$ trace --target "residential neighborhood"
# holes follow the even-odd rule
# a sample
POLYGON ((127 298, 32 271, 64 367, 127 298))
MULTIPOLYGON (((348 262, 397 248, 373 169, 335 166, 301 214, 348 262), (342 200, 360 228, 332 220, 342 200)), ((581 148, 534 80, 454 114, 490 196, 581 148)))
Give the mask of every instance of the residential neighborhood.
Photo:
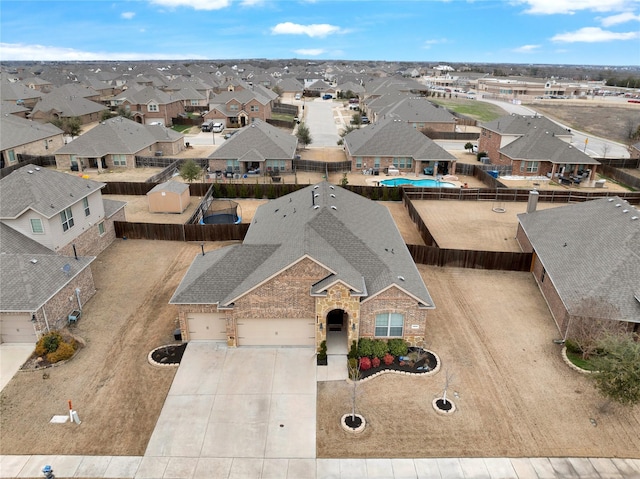
POLYGON ((637 90, 620 88, 615 99, 597 100, 606 83, 557 77, 505 77, 437 63, 261 61, 215 62, 2 62, 0 69, 0 362, 13 367, 2 371, 0 418, 0 477, 33 477, 55 458, 58 477, 310 477, 640 477, 640 412, 637 403, 599 395, 588 359, 611 336, 639 339, 640 329, 640 138, 629 134, 625 141, 585 121, 587 132, 544 112, 556 106, 611 108, 639 128, 638 106, 626 100, 637 90), (55 364, 41 351, 51 334, 74 345, 70 356, 55 364), (344 422, 357 412, 364 421, 357 429, 344 422), (386 350, 360 354, 367 344, 386 350), (72 399, 82 420, 73 418, 72 399))

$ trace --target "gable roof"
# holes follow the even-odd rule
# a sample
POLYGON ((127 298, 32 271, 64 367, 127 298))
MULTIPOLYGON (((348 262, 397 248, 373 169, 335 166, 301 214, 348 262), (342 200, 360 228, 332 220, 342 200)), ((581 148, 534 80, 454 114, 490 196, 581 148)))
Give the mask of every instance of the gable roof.
POLYGON ((15 219, 22 215, 26 210, 30 209, 40 214, 46 218, 50 218, 94 192, 104 188, 105 184, 65 173, 32 165, 27 165, 12 172, 0 180, 0 219, 15 219))
POLYGON ((29 120, 13 115, 0 116, 0 129, 3 133, 0 136, 0 151, 14 148, 21 145, 25 145, 36 141, 46 139, 63 134, 64 131, 50 123, 40 123, 29 120))
POLYGON ((572 137, 571 133, 559 125, 545 117, 537 115, 531 116, 511 114, 503 116, 495 120, 481 124, 480 126, 485 129, 504 135, 523 135, 535 128, 540 130, 547 131, 551 134, 561 137, 572 137))
POLYGON ((390 95, 385 95, 373 101, 367 106, 377 111, 378 116, 390 116, 395 118, 399 118, 407 122, 416 123, 427 123, 431 122, 444 123, 456 123, 455 117, 444 108, 440 108, 423 98, 419 97, 413 97, 402 94, 396 95, 392 94, 390 95), (376 105, 382 102, 387 97, 398 97, 398 99, 386 106, 376 108, 376 105))
POLYGON ((128 101, 132 105, 155 103, 160 105, 164 105, 179 101, 181 100, 152 86, 148 86, 143 88, 130 88, 115 97, 114 100, 128 101))
POLYGON ((365 298, 374 296, 391 287, 396 287, 413 297, 420 307, 434 308, 433 302, 398 230, 387 208, 342 188, 324 182, 300 190, 272 201, 258 208, 242 245, 230 247, 196 258, 172 298, 170 303, 217 303, 221 306, 229 306, 237 299, 265 281, 304 258, 309 258, 325 268, 327 275, 312 288, 311 294, 324 295, 328 286, 338 281, 348 285, 354 295, 365 298))
POLYGON ((208 158, 217 159, 243 159, 243 161, 262 161, 266 159, 293 159, 298 141, 296 137, 260 120, 257 119, 248 126, 242 128, 212 153, 208 158))
POLYGON ((615 316, 610 318, 632 322, 640 322, 640 301, 634 296, 640 292, 640 211, 618 197, 591 200, 566 206, 517 215, 523 229, 568 311, 573 314, 580 310, 580 305, 587 298, 594 298, 599 302, 609 302, 608 310, 615 316))
POLYGON ((182 134, 159 125, 143 125, 131 120, 121 117, 115 117, 102 122, 55 152, 58 154, 72 154, 83 157, 100 157, 110 154, 134 154, 159 142, 173 142, 183 138, 182 134))
POLYGON ((558 164, 580 164, 599 165, 601 164, 579 149, 564 141, 548 131, 535 127, 498 151, 512 159, 518 159, 532 161, 547 161, 558 164))
POLYGON ((264 105, 268 104, 272 100, 267 96, 266 96, 262 90, 255 88, 257 89, 248 89, 229 91, 225 91, 216 95, 210 100, 211 104, 225 105, 231 101, 235 100, 243 105, 255 100, 264 105))
POLYGON ((57 92, 53 92, 46 95, 34 106, 31 115, 39 111, 44 113, 48 113, 54 111, 65 117, 82 116, 103 111, 108 108, 103 105, 78 96, 70 95, 63 90, 57 92))
POLYGON ((436 143, 404 121, 389 118, 363 128, 354 130, 344 137, 345 146, 349 155, 354 156, 398 156, 410 157, 416 160, 441 160, 448 161, 455 160, 454 156, 436 143))

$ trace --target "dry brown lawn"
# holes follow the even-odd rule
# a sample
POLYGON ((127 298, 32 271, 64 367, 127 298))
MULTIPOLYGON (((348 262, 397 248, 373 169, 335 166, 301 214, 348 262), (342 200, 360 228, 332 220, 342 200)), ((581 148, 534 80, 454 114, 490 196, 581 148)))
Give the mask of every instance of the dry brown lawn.
MULTIPOLYGON (((441 357, 444 370, 430 378, 382 377, 360 385, 358 408, 370 425, 358 440, 340 431, 338 418, 349 410, 349 388, 344 381, 318 384, 318 457, 409 457, 553 455, 635 457, 640 449, 640 409, 599 412, 600 400, 585 377, 567 368, 560 360, 558 347, 551 341, 558 333, 530 274, 419 267, 438 308, 430 316, 429 347, 441 357), (459 408, 452 417, 439 417, 429 404, 441 392, 445 370, 454 375, 450 394, 459 408), (591 425, 590 418, 597 420, 597 428, 591 425)), ((86 347, 70 362, 48 370, 50 377, 44 380, 42 372, 19 372, 1 393, 0 426, 3 454, 143 455, 175 373, 173 369, 158 369, 147 363, 147 354, 156 347, 173 342, 177 313, 168 301, 195 255, 200 253, 200 245, 159 241, 117 240, 92 265, 98 293, 86 304, 84 317, 72 331, 86 341, 86 347), (83 421, 82 425, 48 423, 53 415, 66 413, 69 398, 83 421)), ((396 202, 388 205, 396 216, 403 213, 396 202)), ((225 246, 213 242, 205 245, 206 250, 225 246)))

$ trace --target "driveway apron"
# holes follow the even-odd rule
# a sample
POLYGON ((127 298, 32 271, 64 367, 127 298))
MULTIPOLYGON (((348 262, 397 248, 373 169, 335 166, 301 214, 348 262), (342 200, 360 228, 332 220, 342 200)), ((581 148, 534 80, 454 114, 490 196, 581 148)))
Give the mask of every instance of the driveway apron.
POLYGON ((316 381, 315 355, 312 348, 227 348, 223 343, 209 342, 189 342, 145 453, 145 458, 156 457, 278 459, 315 459, 316 381))

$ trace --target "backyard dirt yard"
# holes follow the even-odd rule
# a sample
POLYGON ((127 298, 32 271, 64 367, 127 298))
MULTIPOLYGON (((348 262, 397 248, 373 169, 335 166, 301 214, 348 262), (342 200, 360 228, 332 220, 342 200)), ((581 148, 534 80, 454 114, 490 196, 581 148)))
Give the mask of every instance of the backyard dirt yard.
POLYGON ((357 385, 356 411, 366 419, 367 426, 361 434, 355 435, 343 431, 340 426, 340 417, 351 412, 351 386, 343 381, 318 383, 317 418, 317 457, 385 457, 389 458, 440 457, 640 457, 640 407, 630 410, 612 406, 606 413, 598 408, 604 403, 586 377, 565 365, 561 358, 560 347, 552 342, 559 334, 531 275, 523 273, 418 266, 438 308, 428 318, 428 348, 441 357, 442 369, 431 377, 412 377, 387 374, 357 385), (444 416, 436 412, 431 405, 433 398, 441 397, 447 373, 450 377, 447 397, 455 403, 457 409, 451 416, 444 416))
MULTIPOLYGON (((639 457, 640 408, 631 411, 614 408, 607 412, 597 410, 602 401, 585 377, 567 367, 561 360, 559 347, 551 341, 558 335, 545 305, 530 274, 419 267, 438 308, 430 314, 428 347, 439 355, 443 369, 432 377, 381 376, 358 386, 357 411, 365 416, 369 427, 358 437, 348 435, 339 428, 340 415, 350 412, 349 385, 341 381, 319 383, 317 412, 317 457, 585 456, 639 457), (431 408, 431 400, 441 394, 447 372, 452 376, 448 393, 458 409, 451 417, 442 417, 431 408)), ((94 262, 94 275, 98 290, 73 332, 86 341, 86 346, 70 362, 47 370, 48 380, 41 371, 18 373, 1 392, 0 429, 2 454, 143 455, 176 371, 148 365, 147 354, 156 347, 173 342, 176 312, 167 302, 194 256, 199 254, 201 245, 158 241, 118 240, 94 262), (70 398, 83 424, 50 424, 51 416, 66 414, 70 398)), ((205 244, 206 251, 223 245, 205 244)))

